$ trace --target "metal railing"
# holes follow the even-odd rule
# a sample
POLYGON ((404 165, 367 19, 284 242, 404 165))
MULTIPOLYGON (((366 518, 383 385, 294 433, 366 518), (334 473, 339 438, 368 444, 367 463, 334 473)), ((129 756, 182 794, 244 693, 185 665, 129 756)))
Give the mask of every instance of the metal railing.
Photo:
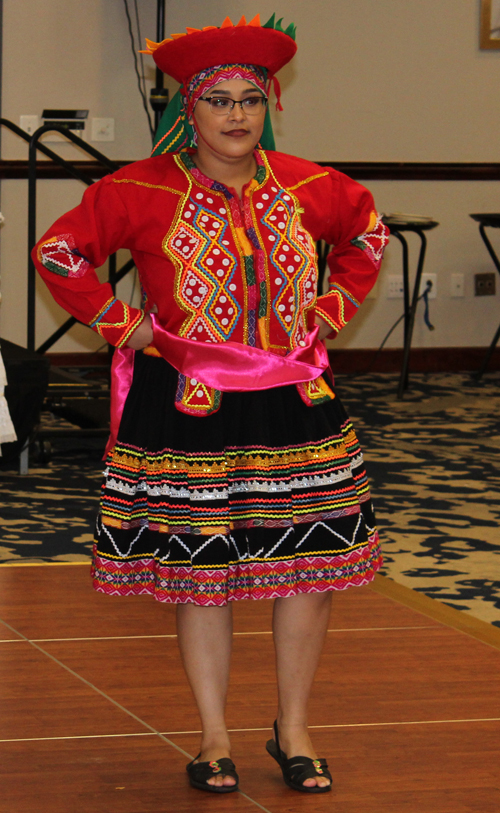
MULTIPOLYGON (((36 269, 30 254, 37 241, 36 233, 37 227, 37 153, 40 152, 64 170, 70 178, 71 177, 89 186, 95 182, 91 176, 77 168, 71 161, 68 161, 39 141, 45 132, 58 132, 64 136, 111 173, 119 169, 119 165, 75 135, 68 128, 52 125, 43 125, 31 136, 8 119, 0 118, 0 125, 5 127, 29 144, 28 179, 28 274, 27 297, 27 348, 43 354, 53 346, 78 320, 73 317, 69 318, 37 348, 35 348, 36 313, 36 269)), ((109 256, 108 271, 108 280, 114 292, 119 281, 136 266, 131 258, 121 268, 117 269, 116 253, 109 256)))

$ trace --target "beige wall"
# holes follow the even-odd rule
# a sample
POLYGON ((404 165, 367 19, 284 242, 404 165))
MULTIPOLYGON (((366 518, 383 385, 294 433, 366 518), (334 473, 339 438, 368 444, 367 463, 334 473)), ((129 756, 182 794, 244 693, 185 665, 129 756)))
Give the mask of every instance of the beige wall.
MULTIPOLYGON (((150 143, 146 122, 137 89, 123 0, 4 0, 3 115, 18 124, 21 114, 41 114, 43 108, 89 108, 89 117, 114 117, 116 122, 116 141, 102 144, 110 158, 136 159, 147 155, 150 143)), ((23 143, 4 130, 2 134, 2 158, 26 158, 26 148, 23 143)), ((155 30, 156 3, 152 0, 140 0, 144 31, 155 30)), ((68 154, 73 147, 63 151, 68 154)))
MULTIPOLYGON (((293 20, 298 26, 298 56, 281 74, 285 112, 275 117, 277 148, 312 160, 365 161, 500 161, 498 134, 500 130, 500 52, 478 50, 479 3, 474 0, 308 0, 262 0, 258 3, 203 0, 181 3, 167 0, 167 33, 183 30, 188 25, 219 24, 227 13, 236 22, 242 12, 251 18, 259 9, 263 22, 278 6, 286 24, 293 20)), ((149 154, 150 141, 134 73, 122 0, 4 0, 4 56, 3 115, 17 123, 21 114, 41 113, 43 106, 89 108, 89 116, 116 118, 116 142, 102 144, 110 158, 139 159, 149 154)), ((442 225, 430 235, 426 269, 438 274, 438 299, 431 301, 431 317, 437 329, 431 333, 418 321, 414 339, 417 346, 487 345, 498 322, 498 297, 474 298, 472 294, 473 273, 492 269, 469 211, 500 211, 500 185, 490 182, 369 182, 380 210, 430 214, 442 225), (466 280, 465 299, 450 299, 450 273, 464 272, 466 280)), ((26 181, 2 182, 2 211, 6 217, 1 246, 3 307, 0 317, 0 335, 22 344, 25 340, 26 181)), ((376 347, 401 310, 401 301, 386 299, 386 276, 401 271, 400 246, 391 245, 375 295, 337 341, 344 347, 376 347)), ((72 181, 47 181, 40 184, 39 205, 40 234, 56 216, 77 203, 83 187, 72 181)), ((38 312, 38 341, 42 341, 64 316, 41 289, 38 312)), ((100 339, 84 328, 77 328, 55 348, 60 351, 99 347, 100 339)), ((155 38, 156 0, 140 0, 142 34, 155 38)), ((2 158, 26 158, 26 147, 3 131, 2 158)), ((148 82, 155 77, 151 63, 146 56, 148 82)), ((397 333, 388 346, 401 344, 401 332, 397 333)), ((130 285, 123 284, 120 294, 128 298, 130 285)), ((73 148, 62 145, 61 152, 69 156, 73 148)))

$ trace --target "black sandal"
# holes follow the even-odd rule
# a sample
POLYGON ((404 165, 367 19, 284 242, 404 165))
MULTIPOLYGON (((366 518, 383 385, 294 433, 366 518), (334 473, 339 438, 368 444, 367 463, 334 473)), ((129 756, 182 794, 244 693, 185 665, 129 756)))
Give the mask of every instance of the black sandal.
POLYGON ((204 791, 216 793, 229 793, 238 790, 239 777, 235 770, 235 766, 231 759, 225 758, 215 761, 196 762, 200 754, 186 766, 190 784, 193 787, 204 791), (217 786, 209 784, 207 780, 220 773, 235 779, 235 784, 231 786, 217 786))
POLYGON ((284 780, 287 786, 294 790, 309 793, 323 793, 331 791, 332 783, 332 777, 328 769, 327 763, 325 759, 318 759, 314 760, 308 757, 302 756, 298 756, 288 759, 286 754, 281 750, 279 740, 277 721, 274 721, 274 731, 275 739, 267 742, 266 749, 271 756, 277 761, 281 768, 284 780), (304 786, 303 783, 306 779, 319 777, 317 776, 323 776, 330 780, 330 784, 326 786, 304 786))

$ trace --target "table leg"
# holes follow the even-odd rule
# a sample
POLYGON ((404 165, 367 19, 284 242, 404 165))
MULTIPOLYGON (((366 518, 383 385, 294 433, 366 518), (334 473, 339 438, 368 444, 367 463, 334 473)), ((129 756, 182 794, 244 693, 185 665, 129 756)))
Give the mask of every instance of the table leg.
POLYGON ((18 471, 19 475, 27 475, 29 472, 29 442, 27 439, 26 444, 19 454, 19 467, 18 471))
POLYGON ((485 356, 480 369, 474 376, 478 380, 480 379, 486 370, 491 357, 500 338, 500 324, 499 326, 485 356))
POLYGON ((419 235, 421 243, 413 291, 411 307, 410 306, 407 328, 405 331, 403 363, 399 383, 397 395, 398 399, 401 400, 405 390, 408 386, 409 362, 412 337, 419 297, 419 292, 425 257, 427 241, 424 232, 419 229, 414 229, 415 233, 419 235))
POLYGON ((494 264, 500 275, 500 262, 492 245, 485 231, 485 226, 481 223, 479 227, 480 234, 494 264))
POLYGON ((393 231, 391 235, 396 237, 400 242, 402 246, 403 283, 404 303, 404 336, 406 337, 409 325, 410 305, 409 282, 409 260, 408 245, 406 240, 401 233, 397 231, 393 231))
MULTIPOLYGON (((474 376, 478 380, 480 379, 486 370, 491 357, 500 338, 500 326, 499 326, 485 356, 480 369, 474 376)), ((484 243, 497 270, 500 275, 500 262, 494 249, 485 231, 485 226, 482 222, 479 227, 479 230, 484 243)))

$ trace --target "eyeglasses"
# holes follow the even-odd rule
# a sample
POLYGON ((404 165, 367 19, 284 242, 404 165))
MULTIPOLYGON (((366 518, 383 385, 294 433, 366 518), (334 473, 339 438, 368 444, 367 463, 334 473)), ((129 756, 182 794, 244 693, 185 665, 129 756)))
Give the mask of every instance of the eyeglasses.
POLYGON ((250 96, 242 100, 236 100, 226 97, 200 97, 199 101, 204 101, 209 103, 211 112, 215 115, 223 116, 228 114, 233 110, 235 105, 240 105, 241 109, 248 115, 259 115, 266 107, 268 100, 265 96, 259 95, 250 96))

